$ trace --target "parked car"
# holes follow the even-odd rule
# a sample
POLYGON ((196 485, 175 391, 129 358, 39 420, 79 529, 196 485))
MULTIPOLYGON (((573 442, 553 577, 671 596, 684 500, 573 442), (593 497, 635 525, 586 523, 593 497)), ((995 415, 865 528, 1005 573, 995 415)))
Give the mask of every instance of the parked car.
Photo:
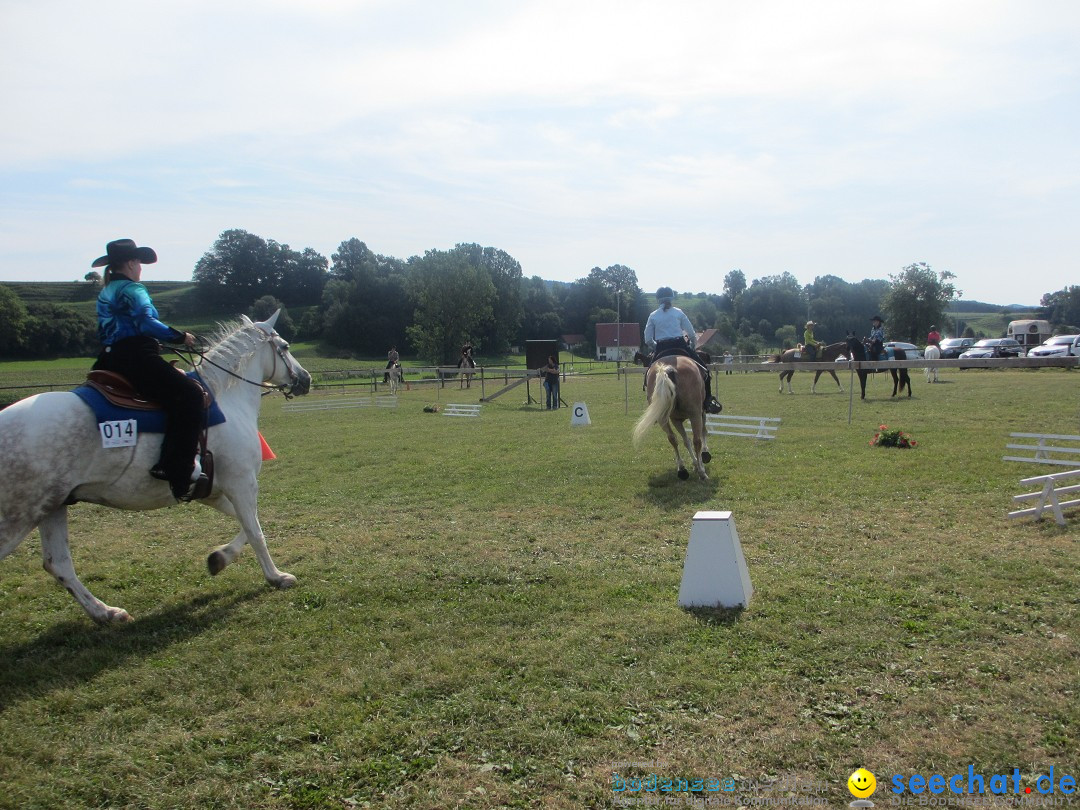
POLYGON ((949 338, 941 341, 939 345, 940 355, 941 359, 955 359, 959 357, 961 353, 972 347, 976 342, 974 338, 949 338))
POLYGON ((1040 345, 1029 350, 1028 357, 1075 356, 1080 356, 1080 335, 1058 335, 1047 340, 1040 345))
POLYGON ((985 339, 977 341, 971 348, 961 353, 959 359, 1002 358, 1019 357, 1023 355, 1023 347, 1013 338, 1000 338, 998 339, 985 339))
POLYGON ((894 359, 894 350, 899 349, 904 351, 906 359, 911 360, 923 358, 922 350, 914 344, 897 341, 888 341, 883 344, 889 359, 894 359))

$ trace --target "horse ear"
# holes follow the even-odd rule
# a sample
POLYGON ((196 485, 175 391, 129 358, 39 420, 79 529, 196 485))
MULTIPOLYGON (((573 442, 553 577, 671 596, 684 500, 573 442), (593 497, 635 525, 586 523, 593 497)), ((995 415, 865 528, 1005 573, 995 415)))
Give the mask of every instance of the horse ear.
POLYGON ((250 318, 244 314, 241 314, 241 322, 245 327, 254 325, 250 318))
POLYGON ((273 331, 277 320, 282 310, 279 308, 265 321, 259 325, 265 327, 269 331, 273 331))

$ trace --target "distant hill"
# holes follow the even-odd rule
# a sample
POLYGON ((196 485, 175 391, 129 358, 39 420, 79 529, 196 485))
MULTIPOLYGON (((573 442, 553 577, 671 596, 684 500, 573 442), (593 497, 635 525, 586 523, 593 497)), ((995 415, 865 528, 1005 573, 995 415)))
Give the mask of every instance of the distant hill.
MULTIPOLYGON (((210 332, 218 322, 229 321, 240 315, 231 308, 224 308, 207 303, 197 292, 194 282, 170 281, 143 281, 144 285, 150 293, 163 320, 173 326, 191 331, 210 332)), ((68 307, 96 319, 95 302, 100 288, 94 282, 0 282, 15 292, 25 304, 46 303, 68 307)))
POLYGON ((947 309, 948 312, 984 312, 1037 312, 1040 308, 1036 305, 1022 305, 1018 304, 1004 305, 997 305, 971 300, 958 300, 950 302, 947 309))

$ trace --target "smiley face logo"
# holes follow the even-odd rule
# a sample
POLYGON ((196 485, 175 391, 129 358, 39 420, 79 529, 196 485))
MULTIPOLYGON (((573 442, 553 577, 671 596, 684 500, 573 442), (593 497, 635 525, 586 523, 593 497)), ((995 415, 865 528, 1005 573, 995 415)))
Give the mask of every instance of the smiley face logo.
POLYGON ((872 795, 876 789, 876 779, 874 774, 864 768, 860 767, 850 775, 847 783, 850 793, 858 799, 865 799, 872 795))

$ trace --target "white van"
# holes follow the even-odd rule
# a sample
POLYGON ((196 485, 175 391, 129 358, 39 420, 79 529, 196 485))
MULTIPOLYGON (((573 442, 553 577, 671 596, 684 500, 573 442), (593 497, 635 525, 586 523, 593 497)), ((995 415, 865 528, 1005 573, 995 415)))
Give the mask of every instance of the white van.
POLYGON ((1029 349, 1039 346, 1051 336, 1052 332, 1049 322, 1045 320, 1017 320, 1009 323, 1006 336, 1014 339, 1022 346, 1025 356, 1029 349))

